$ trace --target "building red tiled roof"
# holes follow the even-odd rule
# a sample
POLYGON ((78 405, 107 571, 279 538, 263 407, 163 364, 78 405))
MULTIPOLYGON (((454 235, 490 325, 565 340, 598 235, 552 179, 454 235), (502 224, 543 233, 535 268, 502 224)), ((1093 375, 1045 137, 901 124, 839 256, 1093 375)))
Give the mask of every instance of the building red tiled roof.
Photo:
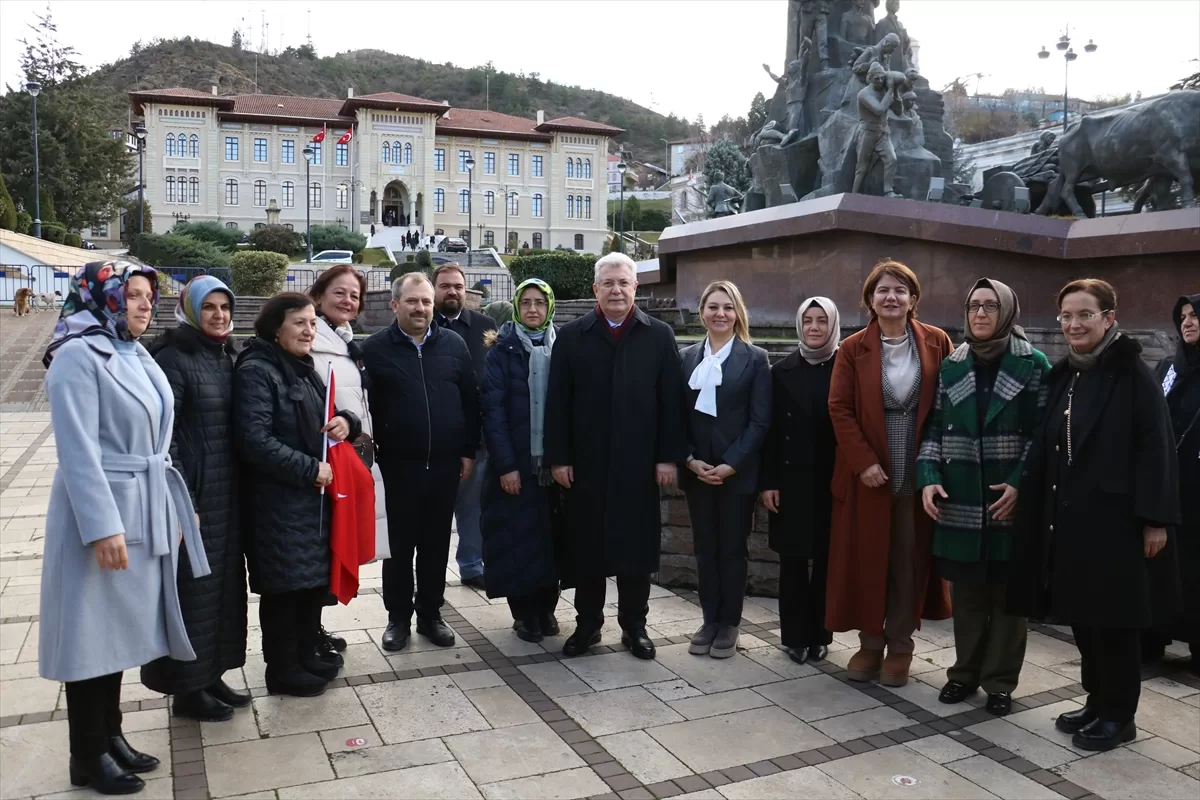
POLYGON ((232 96, 233 107, 228 113, 233 116, 279 117, 291 119, 309 119, 321 121, 341 121, 345 117, 340 113, 344 100, 278 95, 249 94, 232 96))
POLYGON ((413 96, 392 92, 381 92, 348 98, 342 102, 340 113, 344 116, 352 116, 356 108, 373 108, 391 110, 407 110, 428 113, 444 113, 449 107, 445 104, 413 96))
POLYGON ((549 120, 538 126, 538 130, 547 132, 557 130, 600 134, 611 136, 618 135, 625 132, 624 130, 613 126, 577 117, 568 116, 549 120))
POLYGON ((166 89, 134 91, 129 93, 133 109, 133 113, 138 116, 143 115, 143 105, 148 102, 163 102, 187 105, 212 106, 222 110, 227 110, 233 107, 232 98, 214 95, 210 92, 205 92, 186 88, 175 87, 166 89))
POLYGON ((546 132, 539 132, 533 120, 495 112, 469 109, 452 108, 437 123, 437 134, 459 133, 478 136, 493 133, 498 136, 517 137, 538 141, 549 141, 552 137, 546 132))

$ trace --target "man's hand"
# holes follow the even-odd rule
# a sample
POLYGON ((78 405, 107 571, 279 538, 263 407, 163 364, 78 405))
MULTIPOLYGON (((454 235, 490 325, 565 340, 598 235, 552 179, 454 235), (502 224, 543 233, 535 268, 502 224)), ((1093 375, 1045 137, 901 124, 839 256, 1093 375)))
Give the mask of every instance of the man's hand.
POLYGON ((313 484, 318 488, 323 488, 332 482, 333 474, 330 464, 323 462, 319 463, 318 475, 313 484))
POLYGON ((676 484, 677 470, 675 463, 666 463, 657 463, 655 468, 656 470, 656 481, 659 486, 667 486, 676 484))
POLYGON ((571 489, 574 479, 573 467, 568 464, 563 466, 551 466, 552 476, 557 483, 565 489, 571 489))
POLYGON ((500 476, 500 484, 502 489, 507 493, 515 496, 520 494, 521 486, 520 475, 519 471, 515 470, 500 476))
POLYGON ((474 467, 475 460, 471 458, 461 457, 460 482, 466 481, 472 474, 474 467))
POLYGON ((988 486, 992 490, 1002 490, 1003 494, 997 501, 989 506, 989 511, 993 512, 993 519, 998 520, 1007 520, 1011 518, 1015 511, 1018 499, 1018 490, 1007 483, 988 486))
POLYGON ((927 515, 932 519, 936 521, 939 517, 939 511, 935 503, 935 495, 948 500, 948 496, 941 485, 928 485, 922 491, 922 501, 923 507, 927 515))
POLYGON ((877 488, 882 486, 888 481, 888 477, 879 464, 875 464, 865 470, 860 474, 860 478, 863 484, 870 488, 877 488))
POLYGON ((93 544, 93 548, 98 566, 102 569, 117 570, 124 570, 128 568, 128 558, 124 534, 120 533, 97 541, 93 544))
POLYGON ((1143 531, 1144 545, 1144 554, 1146 558, 1153 558, 1164 548, 1167 542, 1167 533, 1166 528, 1145 526, 1143 531))
POLYGON ((764 506, 770 511, 774 513, 779 513, 780 492, 777 490, 765 490, 759 494, 764 506))
POLYGON ((321 430, 326 433, 332 439, 339 442, 347 439, 350 431, 350 427, 348 422, 344 417, 336 416, 327 423, 321 430))

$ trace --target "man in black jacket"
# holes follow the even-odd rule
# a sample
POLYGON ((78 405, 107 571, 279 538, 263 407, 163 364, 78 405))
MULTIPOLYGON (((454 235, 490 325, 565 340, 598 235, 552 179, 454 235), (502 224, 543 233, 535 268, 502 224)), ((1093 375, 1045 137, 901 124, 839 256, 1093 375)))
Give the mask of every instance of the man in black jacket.
MULTIPOLYGON (((481 384, 487 352, 483 339, 487 331, 496 329, 496 323, 488 316, 465 308, 466 288, 465 274, 457 263, 448 263, 440 266, 433 272, 435 318, 439 326, 453 331, 463 338, 469 349, 477 378, 481 384)), ((482 442, 475 456, 475 468, 470 478, 464 479, 459 488, 455 509, 455 521, 459 539, 456 557, 462 584, 484 589, 482 541, 480 529, 480 498, 486 466, 487 452, 482 442)))
POLYGON ((402 650, 409 642, 409 625, 415 607, 418 633, 440 646, 452 646, 456 637, 441 618, 452 514, 459 483, 471 477, 480 438, 478 384, 467 346, 459 335, 434 323, 434 288, 422 273, 409 273, 395 280, 392 290, 396 324, 370 337, 363 347, 363 363, 372 381, 369 392, 379 464, 384 478, 391 556, 383 565, 383 597, 390 619, 381 644, 388 651, 402 650), (413 565, 414 550, 416 554, 416 600, 414 606, 413 565))

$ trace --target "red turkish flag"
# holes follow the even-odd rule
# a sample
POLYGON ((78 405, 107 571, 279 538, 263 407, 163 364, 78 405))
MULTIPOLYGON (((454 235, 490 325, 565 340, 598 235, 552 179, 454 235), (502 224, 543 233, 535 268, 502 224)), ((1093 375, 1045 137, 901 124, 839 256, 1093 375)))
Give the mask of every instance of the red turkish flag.
MULTIPOLYGON (((347 604, 357 593, 359 586, 358 567, 374 559, 375 535, 375 512, 374 479, 352 445, 346 441, 337 442, 328 440, 326 458, 333 471, 333 481, 329 485, 332 505, 330 537, 331 561, 330 590, 342 604, 347 604)), ((336 412, 334 401, 336 391, 333 370, 330 363, 327 374, 326 420, 331 420, 336 412)))
POLYGON ((311 141, 314 143, 320 143, 324 140, 326 133, 326 128, 327 127, 323 126, 322 131, 314 136, 311 141))
POLYGON ((337 141, 337 144, 346 144, 350 142, 352 138, 352 129, 348 129, 337 141))

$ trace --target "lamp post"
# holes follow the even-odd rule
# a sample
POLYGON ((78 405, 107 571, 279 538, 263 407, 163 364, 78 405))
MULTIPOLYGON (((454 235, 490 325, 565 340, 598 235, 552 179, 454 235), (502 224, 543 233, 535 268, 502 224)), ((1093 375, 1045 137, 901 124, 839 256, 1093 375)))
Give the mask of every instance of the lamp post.
POLYGON ((33 150, 34 162, 33 166, 34 188, 34 197, 35 213, 33 223, 33 236, 41 239, 40 200, 39 169, 38 138, 38 124, 36 100, 41 90, 41 84, 33 80, 27 81, 24 88, 30 94, 32 101, 32 116, 33 150))
POLYGON ((478 227, 480 235, 481 244, 484 240, 484 232, 485 224, 481 222, 478 227))
POLYGON ((138 189, 139 207, 139 234, 144 233, 144 173, 143 169, 144 161, 144 148, 147 131, 144 125, 140 123, 135 128, 135 135, 137 140, 139 171, 139 185, 138 189))
MULTIPOLYGON (((468 253, 473 247, 473 242, 470 241, 473 237, 471 232, 473 224, 473 169, 475 162, 472 156, 468 155, 464 162, 466 168, 468 172, 469 183, 468 194, 468 253)), ((468 255, 468 264, 470 260, 468 255)))
MULTIPOLYGON (((1077 59, 1078 55, 1071 47, 1071 40, 1069 36, 1069 25, 1065 33, 1061 36, 1056 44, 1056 49, 1063 52, 1064 62, 1063 124, 1063 133, 1067 130, 1069 114, 1068 109, 1068 80, 1070 63, 1077 59)), ((1090 39, 1084 47, 1084 51, 1088 53, 1094 53, 1099 47, 1090 39)), ((1050 52, 1043 46, 1037 55, 1040 59, 1045 60, 1049 58, 1050 52)))
POLYGON ((669 141, 664 138, 659 138, 664 144, 664 168, 668 184, 671 177, 671 172, 669 150, 669 141))
POLYGON ((312 247, 310 230, 311 218, 311 195, 310 174, 311 164, 314 154, 314 149, 307 145, 302 151, 306 164, 306 183, 305 187, 306 201, 306 229, 305 233, 306 245, 306 261, 311 263, 312 259, 312 247))
POLYGON ((627 163, 622 159, 618 165, 618 170, 620 174, 620 233, 619 237, 620 253, 625 254, 624 229, 623 198, 624 192, 624 175, 627 169, 627 163))

